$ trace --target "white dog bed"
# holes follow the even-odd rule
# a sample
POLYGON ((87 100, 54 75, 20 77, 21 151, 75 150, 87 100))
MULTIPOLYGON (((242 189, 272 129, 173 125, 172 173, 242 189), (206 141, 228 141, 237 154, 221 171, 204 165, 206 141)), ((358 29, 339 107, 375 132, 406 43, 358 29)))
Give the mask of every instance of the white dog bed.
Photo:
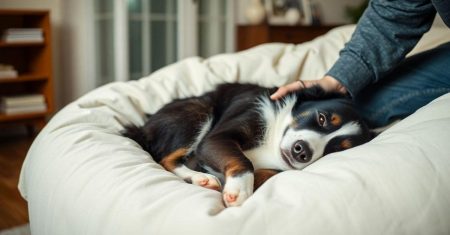
MULTIPOLYGON (((278 86, 297 79, 315 79, 321 77, 338 57, 338 52, 350 37, 354 27, 343 27, 313 41, 299 45, 269 44, 236 54, 220 55, 206 60, 191 58, 167 67, 139 81, 110 84, 94 90, 57 113, 35 140, 23 166, 19 188, 28 205, 32 233, 37 235, 102 234, 217 234, 450 234, 450 94, 442 96, 386 131, 369 143, 349 150, 328 155, 302 171, 286 171, 272 178, 240 207, 224 209, 219 192, 188 184, 160 166, 132 140, 122 137, 119 133, 126 123, 144 124, 144 113, 152 113, 174 98, 199 95, 211 89, 217 84, 227 82, 255 83, 265 86, 278 86)), ((432 29, 413 52, 424 51, 450 39, 449 29, 432 29)))

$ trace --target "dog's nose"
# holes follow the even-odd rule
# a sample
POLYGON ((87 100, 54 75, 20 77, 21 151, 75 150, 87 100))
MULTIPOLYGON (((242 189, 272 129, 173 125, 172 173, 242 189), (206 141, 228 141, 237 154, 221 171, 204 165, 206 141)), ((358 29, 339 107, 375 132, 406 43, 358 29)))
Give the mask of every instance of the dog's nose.
POLYGON ((305 163, 309 162, 312 158, 312 153, 309 147, 308 143, 304 142, 306 141, 298 140, 293 145, 291 149, 291 154, 293 158, 297 161, 301 163, 305 163))

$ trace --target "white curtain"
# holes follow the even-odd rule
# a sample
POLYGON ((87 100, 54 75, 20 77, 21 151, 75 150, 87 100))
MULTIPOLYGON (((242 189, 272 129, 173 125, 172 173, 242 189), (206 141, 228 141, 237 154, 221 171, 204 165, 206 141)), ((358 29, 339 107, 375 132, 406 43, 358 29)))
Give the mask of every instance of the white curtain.
POLYGON ((97 85, 101 85, 112 81, 133 79, 137 79, 176 61, 181 58, 198 55, 204 57, 208 57, 220 53, 234 51, 234 17, 233 12, 234 0, 140 0, 94 0, 95 38, 95 53, 97 85))

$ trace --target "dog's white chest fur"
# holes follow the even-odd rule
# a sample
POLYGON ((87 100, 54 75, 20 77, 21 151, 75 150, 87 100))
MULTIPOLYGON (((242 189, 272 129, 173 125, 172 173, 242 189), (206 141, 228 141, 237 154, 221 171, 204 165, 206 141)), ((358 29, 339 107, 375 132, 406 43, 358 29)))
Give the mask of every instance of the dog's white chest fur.
POLYGON ((280 149, 280 143, 282 139, 284 130, 289 126, 293 119, 291 113, 293 107, 296 101, 296 99, 292 97, 285 98, 283 107, 274 108, 268 97, 262 97, 259 103, 259 111, 266 124, 267 124, 263 139, 258 147, 244 152, 246 156, 252 163, 255 169, 275 169, 286 170, 291 169, 282 159, 280 149))

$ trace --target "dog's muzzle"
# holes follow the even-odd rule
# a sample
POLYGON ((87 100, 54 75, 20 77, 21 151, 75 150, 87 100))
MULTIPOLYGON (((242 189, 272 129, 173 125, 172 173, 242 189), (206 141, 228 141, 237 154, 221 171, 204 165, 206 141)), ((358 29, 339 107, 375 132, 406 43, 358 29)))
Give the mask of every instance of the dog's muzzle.
POLYGON ((302 163, 306 163, 312 160, 312 152, 310 148, 308 143, 302 140, 298 140, 292 145, 290 153, 291 157, 298 162, 302 163))

